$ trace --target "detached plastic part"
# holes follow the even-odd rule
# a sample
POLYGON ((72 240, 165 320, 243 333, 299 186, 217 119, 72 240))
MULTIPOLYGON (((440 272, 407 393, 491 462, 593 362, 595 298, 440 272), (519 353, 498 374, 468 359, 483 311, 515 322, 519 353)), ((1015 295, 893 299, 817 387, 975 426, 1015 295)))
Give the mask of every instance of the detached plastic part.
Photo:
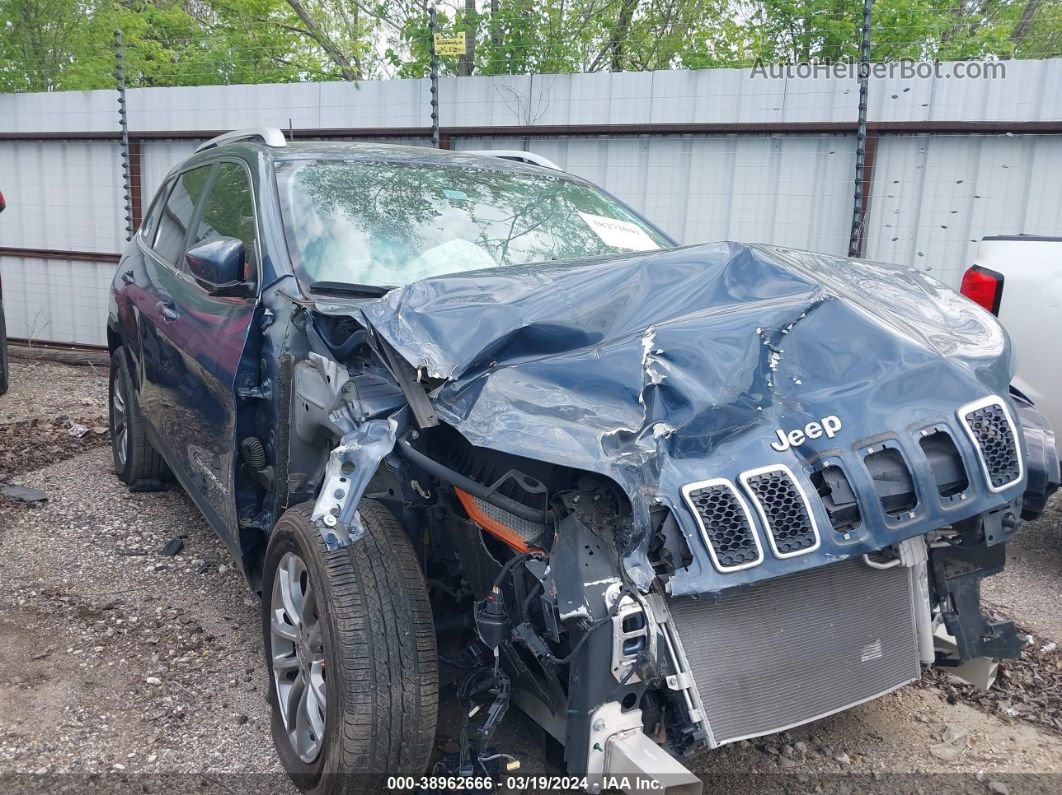
MULTIPOLYGON (((995 682, 998 672, 998 661, 985 657, 976 657, 960 665, 945 669, 950 674, 954 675, 979 688, 986 690, 990 689, 995 682)), ((958 647, 955 638, 949 634, 943 626, 938 626, 934 634, 934 641, 936 648, 946 656, 956 656, 958 647)))

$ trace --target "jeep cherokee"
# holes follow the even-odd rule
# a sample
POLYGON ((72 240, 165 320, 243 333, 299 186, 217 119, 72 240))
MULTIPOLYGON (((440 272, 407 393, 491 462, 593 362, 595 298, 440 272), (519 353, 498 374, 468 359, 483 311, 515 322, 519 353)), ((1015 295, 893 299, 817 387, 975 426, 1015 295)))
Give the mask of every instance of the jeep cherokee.
POLYGON ((131 489, 152 489, 175 477, 230 549, 262 603, 262 630, 276 752, 298 785, 307 791, 380 791, 420 780, 432 756, 440 683, 454 684, 464 717, 459 753, 434 760, 437 774, 495 777, 517 765, 494 735, 511 706, 538 722, 569 773, 592 791, 640 774, 673 792, 698 792, 701 786, 680 760, 696 751, 782 730, 870 700, 920 678, 923 667, 1018 655, 1014 625, 986 620, 980 609, 979 580, 1002 569, 1006 542, 1058 486, 1053 432, 1034 406, 1011 391, 1009 340, 992 315, 916 270, 768 246, 727 243, 681 247, 615 197, 538 159, 354 143, 287 143, 277 129, 231 133, 208 142, 166 177, 114 278, 108 329, 114 467, 131 489))

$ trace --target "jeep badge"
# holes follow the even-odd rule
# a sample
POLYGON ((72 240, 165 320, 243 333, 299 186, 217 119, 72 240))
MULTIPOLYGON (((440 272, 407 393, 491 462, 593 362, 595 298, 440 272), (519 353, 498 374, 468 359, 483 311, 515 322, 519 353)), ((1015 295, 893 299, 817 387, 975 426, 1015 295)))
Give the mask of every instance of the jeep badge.
POLYGON ((794 446, 799 446, 807 439, 819 439, 824 433, 827 438, 832 438, 843 426, 838 416, 830 415, 819 421, 810 422, 802 429, 794 429, 786 433, 781 429, 776 429, 777 441, 771 444, 772 449, 782 453, 794 446))

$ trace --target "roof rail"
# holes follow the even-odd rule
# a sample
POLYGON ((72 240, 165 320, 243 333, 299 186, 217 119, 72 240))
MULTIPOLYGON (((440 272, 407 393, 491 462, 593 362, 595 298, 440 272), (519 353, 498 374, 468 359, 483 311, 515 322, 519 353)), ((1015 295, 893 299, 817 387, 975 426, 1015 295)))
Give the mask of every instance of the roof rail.
POLYGON ((525 163, 555 170, 562 171, 560 167, 552 161, 540 155, 531 152, 519 150, 461 150, 459 154, 469 154, 494 157, 509 160, 525 163))
POLYGON ((252 141, 256 140, 268 146, 277 147, 282 147, 287 145, 284 134, 279 128, 271 127, 259 127, 231 131, 210 139, 197 147, 195 151, 196 153, 228 143, 240 141, 252 141))

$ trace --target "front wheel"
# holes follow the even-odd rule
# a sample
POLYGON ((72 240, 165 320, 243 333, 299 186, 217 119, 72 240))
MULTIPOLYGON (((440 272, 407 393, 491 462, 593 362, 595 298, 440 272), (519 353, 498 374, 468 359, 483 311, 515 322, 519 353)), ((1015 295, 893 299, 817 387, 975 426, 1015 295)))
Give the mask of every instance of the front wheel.
POLYGON ((381 503, 364 499, 358 508, 367 534, 346 548, 329 551, 311 521, 312 503, 303 504, 285 512, 271 534, 265 560, 263 588, 263 633, 269 678, 273 738, 282 764, 302 791, 317 793, 352 791, 362 793, 384 792, 388 776, 419 776, 424 772, 433 746, 438 704, 438 677, 433 619, 424 579, 406 533, 381 503))

